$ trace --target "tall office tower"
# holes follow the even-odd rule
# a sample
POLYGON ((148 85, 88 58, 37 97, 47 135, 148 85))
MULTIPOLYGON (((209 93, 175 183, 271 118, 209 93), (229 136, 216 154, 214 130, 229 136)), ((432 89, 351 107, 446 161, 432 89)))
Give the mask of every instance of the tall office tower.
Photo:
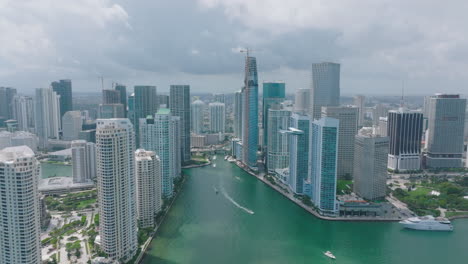
POLYGON ((72 156, 72 167, 73 183, 83 183, 91 180, 96 178, 96 151, 95 144, 91 142, 87 142, 84 140, 75 140, 71 142, 72 156))
POLYGON ((23 131, 33 131, 34 127, 34 107, 33 98, 26 96, 14 96, 12 105, 13 111, 13 117, 18 123, 18 130, 23 131))
POLYGON ((214 103, 215 102, 225 103, 225 94, 213 94, 214 99, 214 103))
POLYGON ((388 137, 381 137, 370 134, 360 134, 356 135, 355 146, 354 175, 354 192, 365 199, 370 200, 376 200, 383 199, 386 195, 387 162, 387 159, 389 147, 389 141, 388 137))
POLYGON ((197 134, 201 134, 203 133, 204 123, 204 114, 205 104, 204 102, 200 100, 195 100, 191 105, 191 121, 192 132, 197 134))
MULTIPOLYGON (((128 101, 127 99, 128 105, 128 111, 127 115, 130 121, 133 123, 137 122, 139 120, 136 120, 135 115, 135 93, 131 93, 129 97, 128 95, 128 101)), ((137 136, 139 135, 137 134, 136 134, 137 136)))
POLYGON ((76 140, 79 138, 79 132, 81 132, 82 128, 82 123, 81 112, 79 111, 69 111, 64 114, 62 118, 62 129, 63 127, 62 136, 63 140, 67 141, 76 140))
POLYGON ((339 120, 335 118, 325 117, 313 122, 311 128, 312 137, 310 146, 311 171, 312 201, 323 214, 336 214, 337 210, 336 196, 337 174, 337 160, 339 132, 339 120))
POLYGON ((310 118, 308 115, 304 115, 297 113, 292 113, 290 120, 290 127, 286 130, 280 132, 288 135, 289 155, 289 176, 288 183, 293 192, 297 194, 301 194, 304 193, 303 187, 304 183, 308 176, 309 168, 309 158, 310 152, 309 148, 310 144, 310 118))
POLYGON ((143 149, 138 149, 135 153, 136 184, 137 208, 137 216, 140 228, 154 227, 155 223, 154 219, 156 215, 161 209, 162 200, 161 197, 161 185, 160 162, 159 157, 152 151, 147 151, 143 149))
POLYGON ((268 135, 268 111, 271 107, 271 109, 280 109, 280 105, 285 99, 285 82, 263 82, 263 110, 262 115, 263 117, 262 122, 262 126, 264 135, 263 140, 263 146, 268 146, 268 137, 265 135, 268 135))
POLYGON ((243 119, 242 110, 242 91, 239 91, 235 93, 234 98, 234 121, 233 119, 234 127, 234 135, 235 137, 240 139, 242 136, 242 117, 243 119))
POLYGON ((115 90, 119 92, 119 96, 120 100, 119 103, 123 105, 124 113, 124 117, 127 118, 127 97, 126 86, 121 84, 115 84, 115 90))
POLYGON ((326 62, 321 63, 316 63, 312 64, 312 82, 310 94, 310 104, 309 113, 313 119, 320 119, 321 115, 321 106, 339 106, 340 98, 340 64, 336 63, 326 62))
POLYGON ((353 97, 353 104, 357 107, 359 111, 358 116, 358 126, 363 126, 365 114, 365 96, 361 95, 358 95, 353 97))
POLYGON ((265 136, 269 138, 267 148, 267 168, 269 173, 274 173, 276 169, 280 169, 289 167, 289 156, 288 137, 283 133, 279 132, 283 130, 287 130, 290 126, 290 121, 291 111, 285 110, 276 110, 270 109, 268 116, 269 119, 267 123, 268 125, 268 134, 265 136))
POLYGON ((102 104, 119 104, 121 103, 120 92, 121 91, 110 89, 106 89, 102 90, 102 104))
POLYGON ((0 189, 1 202, 0 211, 0 252, 0 263, 33 263, 38 264, 42 263, 41 255, 40 236, 40 219, 39 204, 38 181, 40 177, 40 164, 36 159, 32 150, 24 145, 17 147, 10 147, 0 150, 0 181, 3 185, 0 189))
POLYGON ((124 106, 123 105, 119 103, 120 104, 100 104, 99 106, 98 117, 101 119, 122 118, 124 118, 125 114, 124 106))
POLYGON ((39 147, 45 149, 48 145, 48 138, 59 139, 59 131, 61 126, 60 103, 60 96, 55 93, 52 89, 48 88, 39 88, 35 90, 35 100, 34 104, 35 112, 35 127, 36 133, 39 138, 39 147))
POLYGON ((180 133, 181 157, 183 163, 187 162, 191 159, 190 146, 190 85, 170 85, 170 110, 172 115, 180 117, 180 121, 181 131, 180 133))
POLYGON ((157 97, 159 107, 164 108, 169 108, 169 95, 162 95, 158 94, 157 97))
POLYGON ((245 63, 245 75, 244 86, 242 92, 242 96, 243 100, 242 105, 242 125, 243 163, 252 168, 257 168, 257 153, 259 133, 258 124, 258 80, 256 58, 247 55, 245 63))
POLYGON ((310 97, 311 97, 310 93, 310 89, 301 88, 296 90, 295 97, 294 111, 300 113, 305 114, 309 112, 310 104, 310 97))
MULTIPOLYGON (((145 118, 149 115, 153 115, 157 112, 158 108, 157 95, 157 91, 156 86, 134 86, 134 107, 133 118, 132 122, 134 125, 136 135, 139 135, 139 118, 145 118)), ((137 136, 137 146, 139 146, 139 139, 137 136)))
POLYGON ((429 168, 457 168, 462 166, 463 147, 464 143, 463 139, 466 105, 466 99, 462 99, 459 95, 451 94, 437 94, 430 98, 429 107, 428 130, 429 130, 426 166, 429 168))
POLYGON ((60 96, 60 118, 62 118, 65 113, 73 110, 72 93, 72 84, 71 80, 67 79, 65 80, 61 80, 52 82, 51 84, 53 91, 57 93, 56 94, 60 96))
POLYGON ((213 133, 224 133, 225 131, 225 104, 223 103, 216 102, 214 103, 210 103, 209 105, 210 121, 210 132, 213 133))
POLYGON ((153 151, 159 156, 161 173, 162 193, 162 197, 171 197, 173 193, 173 179, 180 175, 180 143, 178 135, 180 128, 180 118, 172 115, 169 109, 162 108, 156 113, 155 117, 148 117, 145 119, 140 119, 140 124, 141 128, 140 135, 141 146, 146 150, 153 151))
POLYGON ((12 105, 13 99, 16 95, 17 92, 15 88, 4 87, 0 87, 0 118, 2 118, 6 120, 14 118, 13 117, 13 112, 12 105))
POLYGON ((96 153, 97 175, 98 199, 100 222, 99 232, 101 239, 101 248, 111 259, 118 260, 129 261, 135 254, 138 246, 137 239, 137 220, 136 216, 135 171, 134 167, 135 163, 134 153, 135 151, 135 143, 133 126, 129 120, 123 119, 97 119, 96 144, 96 153))
POLYGON ((354 150, 354 146, 355 136, 358 131, 358 116, 359 110, 355 107, 339 107, 322 107, 322 117, 327 117, 334 118, 339 120, 338 152, 337 171, 337 177, 340 179, 348 179, 352 178, 353 174, 354 150))
POLYGON ((421 141, 423 133, 423 114, 419 112, 411 112, 401 108, 398 110, 388 112, 387 133, 389 140, 388 163, 388 169, 402 171, 420 170, 421 160, 421 141))
POLYGON ((374 125, 378 125, 379 123, 380 117, 387 117, 389 109, 385 106, 381 104, 376 104, 372 110, 372 114, 373 122, 374 125))

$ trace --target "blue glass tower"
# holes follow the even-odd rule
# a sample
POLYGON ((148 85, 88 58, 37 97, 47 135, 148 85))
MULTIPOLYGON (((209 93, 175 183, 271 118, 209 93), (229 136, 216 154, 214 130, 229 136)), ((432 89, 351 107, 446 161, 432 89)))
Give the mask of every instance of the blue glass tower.
POLYGON ((268 146, 268 110, 271 108, 277 110, 281 102, 285 100, 285 82, 263 82, 263 117, 262 121, 263 135, 263 146, 268 146))
POLYGON ((243 158, 243 163, 252 168, 256 168, 257 166, 258 131, 258 81, 256 59, 255 57, 251 57, 247 54, 245 66, 245 77, 243 91, 243 101, 242 108, 243 106, 242 130, 243 158))

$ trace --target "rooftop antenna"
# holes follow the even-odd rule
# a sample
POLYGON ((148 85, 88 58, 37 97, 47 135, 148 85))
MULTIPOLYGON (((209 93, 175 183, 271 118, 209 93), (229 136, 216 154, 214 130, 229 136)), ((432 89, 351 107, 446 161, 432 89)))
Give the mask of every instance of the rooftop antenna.
POLYGON ((101 89, 104 90, 104 80, 103 76, 100 76, 101 82, 101 89))
POLYGON ((400 107, 403 108, 404 106, 404 80, 402 80, 402 87, 401 98, 400 107))

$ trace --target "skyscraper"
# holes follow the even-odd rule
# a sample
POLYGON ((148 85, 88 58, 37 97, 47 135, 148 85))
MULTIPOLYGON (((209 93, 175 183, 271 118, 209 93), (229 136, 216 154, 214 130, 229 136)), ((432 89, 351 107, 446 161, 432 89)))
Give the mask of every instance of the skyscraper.
POLYGON ((169 109, 161 108, 154 117, 149 117, 145 119, 140 119, 140 124, 141 128, 140 135, 141 146, 146 150, 153 151, 159 156, 161 173, 162 195, 164 197, 171 197, 173 193, 173 179, 180 175, 180 143, 178 135, 180 127, 180 118, 172 115, 169 109))
POLYGON ((118 103, 119 104, 100 104, 99 106, 98 117, 101 119, 122 118, 124 118, 125 114, 124 107, 122 104, 118 103))
POLYGON ((428 128, 429 132, 426 165, 429 168, 457 168, 462 166, 463 145, 463 139, 466 105, 466 99, 462 99, 459 95, 451 94, 437 94, 430 98, 429 107, 428 128))
POLYGON ((52 82, 51 84, 53 91, 57 93, 56 94, 60 96, 60 118, 62 118, 65 113, 73 110, 72 93, 72 84, 71 80, 67 79, 65 80, 61 80, 52 82))
POLYGON ((199 134, 203 133, 204 119, 204 114, 205 104, 204 102, 200 100, 195 100, 191 105, 191 120, 192 132, 199 134))
POLYGON ((84 140, 75 140, 71 142, 72 156, 72 167, 73 183, 83 183, 91 180, 96 178, 96 153, 95 144, 91 142, 87 142, 84 140))
POLYGON ((388 165, 389 169, 400 171, 415 170, 419 170, 421 163, 421 143, 423 132, 423 114, 419 112, 411 112, 401 108, 396 111, 391 111, 388 113, 387 130, 387 134, 389 138, 388 165))
POLYGON ((34 131, 34 103, 32 98, 27 96, 15 96, 13 99, 12 109, 13 107, 13 117, 18 123, 18 129, 21 131, 34 131))
POLYGON ((97 119, 96 144, 97 175, 100 224, 99 232, 101 239, 101 248, 111 259, 118 260, 129 261, 135 254, 138 246, 137 239, 137 225, 135 183, 135 159, 134 155, 135 149, 135 143, 133 127, 131 123, 128 119, 97 119))
POLYGON ((310 89, 301 88, 296 90, 295 97, 294 111, 300 113, 305 114, 309 112, 310 104, 310 97, 311 97, 310 93, 310 89))
POLYGON ((234 125, 234 136, 237 138, 241 139, 242 137, 242 121, 243 117, 242 112, 242 91, 239 91, 235 93, 234 98, 234 121, 233 119, 234 125))
POLYGON ((181 154, 182 162, 187 162, 191 159, 190 146, 190 85, 170 85, 170 110, 172 115, 180 117, 180 124, 181 128, 180 135, 181 154))
POLYGON ((123 105, 124 113, 124 117, 127 118, 127 97, 126 86, 121 84, 115 84, 115 90, 119 92, 120 103, 119 101, 119 103, 123 105))
POLYGON ((38 181, 40 177, 40 164, 36 159, 32 150, 24 145, 17 147, 7 147, 0 151, 0 182, 2 183, 0 189, 0 220, 0 263, 33 263, 38 264, 42 263, 41 255, 40 236, 40 219, 39 204, 38 181))
POLYGON ((215 102, 225 103, 225 95, 223 94, 213 94, 214 99, 214 103, 215 102))
POLYGON ((12 105, 13 99, 16 95, 17 92, 16 89, 7 87, 0 87, 0 118, 2 118, 6 120, 14 118, 13 117, 13 112, 12 105))
MULTIPOLYGON (((156 86, 134 86, 134 109, 133 116, 134 120, 132 120, 133 124, 134 124, 136 136, 139 134, 139 118, 145 118, 149 115, 153 115, 157 112, 158 108, 156 86)), ((139 146, 139 140, 137 137, 137 146, 139 146)))
POLYGON ((102 103, 105 104, 121 104, 120 91, 111 89, 105 89, 103 90, 102 91, 102 103))
POLYGON ((354 179, 354 192, 363 198, 369 200, 375 200, 384 199, 386 195, 387 161, 389 142, 388 137, 373 136, 371 133, 367 134, 360 134, 356 136, 355 144, 354 179))
POLYGON ((215 133, 224 133, 225 131, 225 104, 223 103, 216 102, 214 103, 210 103, 209 105, 210 121, 210 132, 215 133))
POLYGON ((265 136, 269 138, 267 148, 267 168, 270 173, 273 173, 277 169, 287 168, 289 165, 289 154, 288 139, 287 134, 279 133, 283 130, 287 130, 290 126, 290 120, 291 112, 287 110, 276 110, 270 109, 268 116, 269 119, 267 123, 268 125, 268 134, 265 136))
POLYGON ((73 140, 77 140, 79 137, 79 132, 81 132, 82 128, 82 123, 81 112, 79 111, 69 111, 64 114, 62 118, 62 127, 63 129, 62 134, 63 140, 69 141, 73 140))
POLYGON ((309 158, 310 153, 309 149, 310 129, 310 118, 309 116, 296 113, 292 113, 290 121, 290 127, 286 130, 280 132, 288 135, 289 155, 289 175, 288 184, 292 191, 297 194, 302 194, 303 192, 304 181, 307 179, 309 171, 309 158))
POLYGON ((158 100, 158 104, 160 108, 169 108, 169 95, 165 95, 159 94, 157 96, 158 100))
POLYGON ((326 62, 321 63, 316 63, 312 64, 312 82, 310 94, 310 108, 309 112, 313 119, 320 119, 321 115, 321 106, 339 106, 340 98, 340 64, 336 63, 326 62))
POLYGON ((355 136, 358 131, 358 114, 359 110, 355 107, 339 107, 341 106, 332 107, 322 107, 322 117, 329 117, 334 118, 339 120, 338 152, 337 171, 337 175, 339 179, 351 178, 353 175, 354 149, 355 136))
POLYGON ((262 126, 264 135, 263 139, 263 146, 268 146, 268 131, 268 111, 270 108, 275 109, 280 109, 280 103, 285 100, 285 82, 263 82, 263 113, 262 126))
POLYGON ((358 96, 354 96, 353 101, 354 101, 354 105, 358 108, 359 111, 358 116, 358 126, 363 126, 364 121, 365 107, 365 96, 361 95, 356 95, 358 96))
POLYGON ((311 171, 312 201, 321 213, 333 215, 337 212, 336 194, 337 178, 337 161, 339 129, 339 120, 333 118, 325 117, 319 120, 313 121, 311 129, 312 137, 310 146, 311 171))
POLYGON ((39 138, 39 147, 45 149, 48 145, 48 138, 59 139, 59 133, 61 120, 60 109, 60 96, 55 93, 52 89, 48 88, 39 88, 35 90, 35 127, 36 133, 39 138))
POLYGON ((243 154, 242 156, 244 164, 251 168, 257 168, 257 157, 258 139, 259 135, 258 130, 258 80, 256 58, 247 55, 245 63, 245 75, 244 86, 242 92, 243 101, 242 104, 242 134, 243 154))
POLYGON ((147 151, 143 149, 138 149, 135 153, 136 184, 137 202, 137 216, 140 228, 145 228, 152 227, 156 224, 154 220, 156 215, 161 209, 162 200, 161 199, 161 185, 160 162, 159 157, 152 151, 147 151))

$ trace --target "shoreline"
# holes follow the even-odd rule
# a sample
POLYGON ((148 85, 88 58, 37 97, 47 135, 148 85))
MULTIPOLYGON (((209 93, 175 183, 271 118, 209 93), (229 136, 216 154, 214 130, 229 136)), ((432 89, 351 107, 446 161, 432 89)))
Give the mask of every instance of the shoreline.
POLYGON ((320 214, 312 208, 302 203, 301 201, 286 193, 279 187, 276 185, 274 185, 264 178, 247 169, 243 166, 239 165, 237 160, 232 162, 241 169, 252 176, 264 183, 271 188, 275 190, 281 194, 296 205, 302 208, 314 216, 322 220, 331 221, 355 222, 397 222, 402 220, 400 219, 393 219, 371 218, 348 218, 332 217, 324 216, 320 214))

